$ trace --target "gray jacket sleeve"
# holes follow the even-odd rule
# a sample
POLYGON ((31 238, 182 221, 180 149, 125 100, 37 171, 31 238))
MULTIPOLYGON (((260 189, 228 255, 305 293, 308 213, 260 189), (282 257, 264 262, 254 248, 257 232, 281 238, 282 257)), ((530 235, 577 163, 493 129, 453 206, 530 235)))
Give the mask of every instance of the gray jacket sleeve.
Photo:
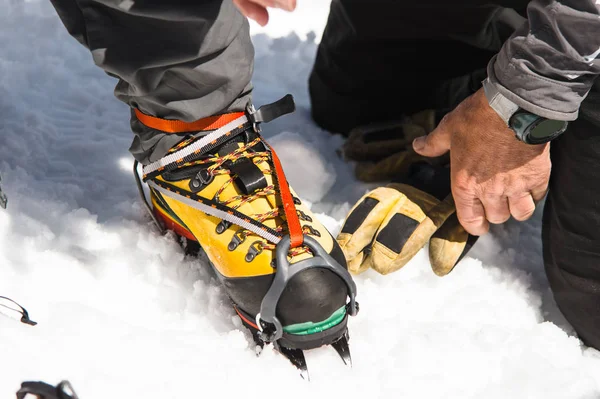
POLYGON ((501 50, 488 64, 488 76, 497 86, 501 93, 526 110, 548 118, 562 120, 573 120, 577 118, 580 104, 587 95, 600 71, 600 9, 595 0, 532 0, 528 7, 528 20, 504 44, 501 50))

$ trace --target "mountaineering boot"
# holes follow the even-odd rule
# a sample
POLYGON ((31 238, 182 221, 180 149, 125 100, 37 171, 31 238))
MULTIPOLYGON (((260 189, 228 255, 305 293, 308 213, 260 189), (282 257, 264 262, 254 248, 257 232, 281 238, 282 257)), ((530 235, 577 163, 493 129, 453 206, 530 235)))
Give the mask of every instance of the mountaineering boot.
MULTIPOLYGON (((190 241, 197 242, 207 255, 244 325, 250 328, 259 342, 273 342, 283 353, 314 348, 347 338, 347 316, 356 314, 355 287, 347 268, 343 253, 336 241, 289 187, 276 154, 261 136, 259 124, 293 111, 295 107, 291 96, 287 96, 277 102, 255 110, 250 104, 245 112, 231 113, 203 119, 192 123, 160 119, 135 111, 139 121, 150 128, 181 136, 181 141, 162 159, 143 166, 143 179, 150 186, 153 216, 164 226, 190 241)), ((290 358, 302 355, 296 352, 290 358)))

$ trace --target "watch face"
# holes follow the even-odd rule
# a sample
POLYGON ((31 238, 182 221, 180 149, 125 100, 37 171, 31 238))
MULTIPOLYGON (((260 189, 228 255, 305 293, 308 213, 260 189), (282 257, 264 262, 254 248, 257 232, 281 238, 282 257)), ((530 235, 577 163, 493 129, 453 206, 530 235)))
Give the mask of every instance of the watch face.
POLYGON ((518 138, 525 143, 534 144, 542 144, 550 141, 557 137, 565 131, 568 124, 566 121, 550 120, 528 112, 522 111, 513 115, 510 122, 510 126, 515 132, 518 138))
POLYGON ((545 142, 550 140, 556 137, 560 134, 563 133, 566 128, 567 122, 563 121, 551 120, 543 118, 540 122, 531 127, 529 134, 529 138, 532 142, 539 141, 545 142))

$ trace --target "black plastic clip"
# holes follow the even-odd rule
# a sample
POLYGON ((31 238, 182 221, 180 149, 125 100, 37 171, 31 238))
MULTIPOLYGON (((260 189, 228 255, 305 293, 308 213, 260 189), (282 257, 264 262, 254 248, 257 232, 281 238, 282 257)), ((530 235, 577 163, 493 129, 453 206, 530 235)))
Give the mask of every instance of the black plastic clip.
POLYGON ((257 111, 251 103, 248 103, 246 110, 247 116, 249 120, 253 125, 254 130, 259 134, 260 131, 259 123, 267 123, 281 116, 294 112, 296 108, 292 94, 288 94, 274 103, 263 105, 257 111))

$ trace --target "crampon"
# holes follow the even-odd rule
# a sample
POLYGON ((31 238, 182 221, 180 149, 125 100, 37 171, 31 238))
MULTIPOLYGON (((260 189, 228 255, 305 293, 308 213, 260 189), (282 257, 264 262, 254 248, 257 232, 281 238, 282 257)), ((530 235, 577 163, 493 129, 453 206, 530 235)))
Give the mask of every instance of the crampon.
POLYGON ((356 287, 348 270, 343 253, 336 241, 290 188, 277 155, 261 136, 260 124, 294 111, 293 97, 289 95, 274 103, 256 110, 250 103, 244 112, 225 114, 190 122, 168 120, 146 115, 136 109, 136 116, 141 123, 153 129, 180 136, 181 140, 161 160, 142 166, 143 178, 138 175, 138 162, 134 166, 134 173, 140 194, 151 216, 161 230, 172 230, 187 243, 188 248, 201 248, 222 284, 243 324, 249 329, 258 345, 271 344, 301 370, 301 375, 307 379, 308 371, 303 351, 331 344, 347 366, 352 364, 348 343, 347 317, 357 315, 356 287), (150 202, 146 197, 142 182, 149 184, 150 202))

